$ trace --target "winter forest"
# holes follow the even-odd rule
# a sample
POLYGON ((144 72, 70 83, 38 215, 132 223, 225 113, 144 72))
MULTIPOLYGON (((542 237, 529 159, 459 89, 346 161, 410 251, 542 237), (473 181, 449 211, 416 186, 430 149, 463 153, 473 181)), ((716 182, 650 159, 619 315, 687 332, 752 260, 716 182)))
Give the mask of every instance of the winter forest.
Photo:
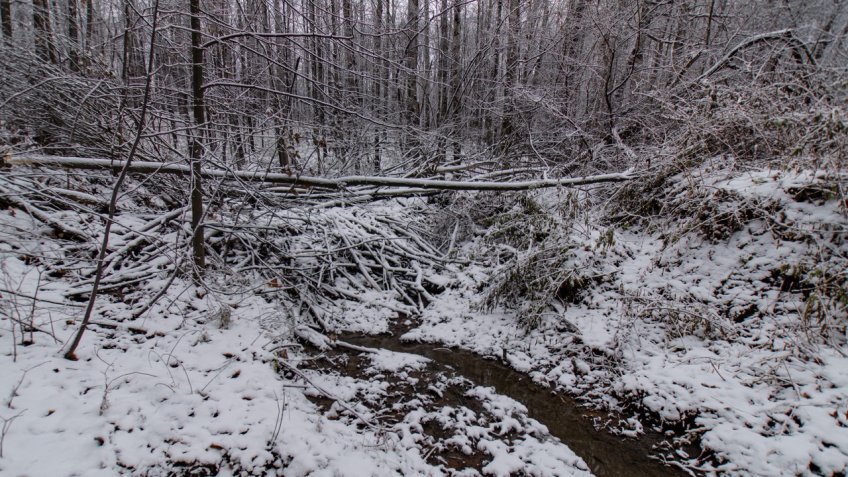
POLYGON ((848 1, 824 0, 0 0, 0 476, 22 476, 830 476, 848 471, 848 1))

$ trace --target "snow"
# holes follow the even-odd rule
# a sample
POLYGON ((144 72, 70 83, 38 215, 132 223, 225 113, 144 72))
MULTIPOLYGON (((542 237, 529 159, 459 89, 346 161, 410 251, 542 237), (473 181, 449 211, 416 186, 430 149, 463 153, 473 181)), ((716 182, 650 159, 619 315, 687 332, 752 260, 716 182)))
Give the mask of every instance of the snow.
MULTIPOLYGON (((0 243, 0 258, 5 282, 2 287, 17 294, 2 292, 4 310, 0 317, 0 396, 0 416, 4 424, 0 474, 42 476, 170 475, 175 466, 185 465, 188 470, 205 464, 218 475, 238 475, 243 471, 257 475, 436 475, 439 469, 425 463, 416 449, 398 449, 380 444, 385 439, 375 431, 335 421, 320 414, 301 389, 305 385, 295 377, 283 378, 272 365, 278 357, 269 350, 280 344, 280 323, 285 323, 285 312, 256 294, 230 298, 231 318, 225 329, 215 317, 221 302, 191 285, 177 279, 164 300, 142 319, 127 321, 126 305, 105 295, 99 298, 94 321, 121 324, 118 330, 90 326, 77 353, 79 361, 68 361, 61 356, 62 347, 77 329, 81 306, 65 299, 74 287, 70 282, 42 277, 35 263, 24 261, 27 255, 59 254, 51 241, 22 233, 11 248, 9 239, 0 243), (38 330, 29 345, 22 345, 20 327, 9 319, 31 320, 38 330), (143 334, 129 333, 127 327, 146 330, 143 334), (26 296, 39 298, 34 307, 26 296)), ((32 230, 29 216, 0 211, 0 219, 6 229, 32 230)), ((137 226, 145 221, 124 218, 124 223, 137 226)), ((153 291, 163 284, 164 280, 146 284, 153 291)))
POLYGON ((532 419, 525 423, 511 416, 518 414, 524 414, 528 411, 523 405, 506 396, 498 395, 490 388, 478 386, 468 391, 466 395, 481 398, 485 409, 501 420, 488 426, 481 434, 503 435, 511 431, 525 431, 524 427, 529 426, 529 436, 509 445, 498 439, 480 439, 478 447, 493 455, 494 459, 483 468, 484 474, 499 476, 513 475, 517 472, 524 472, 530 475, 591 475, 585 463, 569 449, 549 439, 540 441, 534 434, 543 435, 548 431, 543 425, 532 419))
POLYGON ((397 372, 404 368, 422 369, 429 362, 428 358, 412 354, 393 352, 381 349, 369 356, 371 360, 373 368, 380 371, 397 372))
MULTIPOLYGON (((269 362, 274 357, 264 350, 269 341, 251 318, 264 311, 262 303, 242 303, 226 330, 169 320, 174 329, 150 340, 119 334, 109 339, 91 331, 79 353, 80 361, 72 362, 59 357, 56 343, 45 336, 37 336, 33 345, 17 348, 17 359, 13 360, 8 325, 0 331, 0 340, 7 345, 2 357, 4 373, 0 374, 0 390, 11 397, 2 404, 1 418, 17 415, 5 435, 0 471, 4 475, 161 475, 169 474, 164 464, 221 465, 237 474, 237 469, 266 469, 273 474, 285 463, 285 475, 397 475, 426 474, 431 467, 423 463, 417 452, 375 447, 381 439, 374 433, 322 417, 299 389, 276 374, 269 362), (277 419, 282 430, 272 441, 277 419)), ((58 336, 64 340, 76 327, 64 325, 64 318, 52 315, 58 336)))
MULTIPOLYGON (((40 235, 50 233, 26 215, 3 211, 0 216, 4 227, 27 232, 0 243, 4 282, 2 299, 7 310, 0 316, 0 367, 0 395, 10 396, 0 404, 4 428, 0 474, 44 476, 169 475, 173 474, 327 476, 445 475, 452 472, 440 463, 427 461, 417 427, 373 425, 380 416, 361 403, 384 398, 389 390, 387 376, 396 376, 408 383, 418 382, 413 373, 423 373, 430 360, 419 356, 382 350, 366 354, 371 380, 306 371, 307 382, 278 364, 284 359, 296 369, 307 356, 289 341, 296 336, 325 350, 334 347, 334 339, 305 326, 295 310, 249 291, 217 295, 177 277, 162 300, 139 319, 129 319, 133 305, 107 293, 98 298, 93 321, 73 362, 62 358, 62 349, 78 328, 82 305, 67 299, 90 289, 74 272, 65 279, 45 278, 32 256, 62 257, 62 246, 40 235), (21 344, 20 326, 10 319, 29 321, 39 330, 27 346, 21 344), (335 402, 326 413, 309 399, 328 395, 335 402), (372 425, 351 416, 353 410, 372 425), (35 307, 28 297, 37 296, 35 307), (225 321, 221 310, 229 310, 225 321)), ((457 429, 450 444, 472 451, 482 439, 489 443, 490 475, 501 475, 501 462, 508 457, 512 466, 536 475, 586 475, 585 466, 565 445, 544 434, 543 427, 526 417, 526 408, 507 408, 496 423, 465 408, 471 422, 457 429), (540 434, 500 448, 494 447, 501 434, 526 430, 540 434)), ((391 291, 359 290, 343 279, 339 286, 358 297, 339 304, 348 321, 372 332, 382 330, 398 312, 414 313, 416 308, 401 304, 391 291)), ((164 219, 132 213, 133 203, 127 202, 117 220, 125 232, 114 236, 112 251, 140 244, 134 234, 164 219)), ((412 395, 404 407, 426 420, 434 417, 421 407, 429 398, 412 395)), ((166 273, 140 284, 150 297, 169 282, 166 273)), ((96 237, 101 231, 76 215, 65 219, 96 237)), ((146 262, 146 266, 168 270, 168 257, 146 262)), ((343 219, 370 220, 340 211, 328 210, 343 219)), ((480 475, 474 468, 459 469, 455 475, 480 475)), ((243 282, 208 282, 213 289, 243 282)), ((138 273, 123 266, 122 280, 138 273)), ((444 391, 438 383, 428 395, 438 396, 444 391)), ((479 399, 498 399, 496 394, 488 393, 479 399)), ((337 325, 339 317, 326 317, 337 325)))
POLYGON ((805 328, 801 317, 807 303, 796 293, 778 291, 773 282, 774 271, 824 267, 845 274, 844 236, 832 239, 829 230, 843 234, 848 228, 845 212, 836 200, 820 203, 796 201, 789 189, 806 186, 823 178, 820 173, 760 170, 735 175, 703 171, 703 187, 728 190, 761 204, 775 204, 784 227, 812 236, 811 240, 794 240, 774 232, 774 225, 756 218, 725 241, 708 241, 691 232, 673 242, 640 230, 616 231, 616 244, 608 253, 620 262, 612 285, 595 287, 582 302, 544 317, 538 328, 527 331, 517 324, 508 310, 479 311, 479 291, 492 276, 483 265, 457 272, 463 285, 447 291, 424 311, 421 325, 404 335, 403 339, 463 347, 492 357, 504 357, 511 366, 532 376, 535 381, 571 392, 599 406, 615 408, 636 400, 645 412, 629 419, 622 433, 631 435, 645 423, 660 427, 680 422, 715 456, 710 459, 689 458, 684 465, 693 470, 741 475, 834 475, 848 471, 848 350, 838 310, 831 320, 834 334, 823 340, 815 329, 805 328), (819 264, 822 247, 838 250, 829 263, 819 264), (562 321, 577 327, 577 334, 557 332, 562 321))
MULTIPOLYGON (((590 475, 586 464, 515 401, 490 389, 448 377, 385 409, 374 408, 393 394, 392 380, 416 387, 431 362, 417 355, 378 350, 367 354, 363 377, 311 371, 293 339, 332 351, 335 339, 308 326, 297 303, 280 304, 251 291, 218 296, 178 278, 160 303, 138 320, 130 320, 132 307, 117 294, 100 296, 94 319, 74 362, 61 358, 61 349, 77 329, 83 303, 68 300, 90 286, 76 276, 47 278, 32 257, 62 257, 62 247, 38 221, 9 209, 0 212, 0 226, 16 239, 0 241, 3 309, 0 318, 0 418, 3 424, 1 475, 169 475, 177 466, 206 467, 216 475, 478 475, 474 468, 451 469, 427 456, 428 448, 488 456, 479 469, 484 475, 590 475), (481 408, 437 404, 449 386, 466 386, 464 397, 479 403, 481 408), (437 423, 447 436, 439 442, 423 432, 428 423, 437 423), (39 330, 22 342, 19 321, 30 322, 39 330), (325 410, 310 399, 328 394, 336 401, 325 410), (398 422, 376 425, 388 412, 399 415, 398 422), (281 360, 302 371, 308 382, 280 365, 281 360), (219 312, 225 304, 232 313, 224 327, 219 312)), ((844 308, 833 305, 822 319, 806 316, 809 298, 783 284, 801 274, 818 287, 828 275, 844 278, 846 215, 836 200, 798 201, 793 190, 828 179, 813 172, 754 170, 743 173, 704 170, 699 176, 702 197, 720 190, 732 195, 719 205, 721 213, 743 203, 764 210, 724 237, 705 237, 689 215, 675 219, 676 234, 641 228, 615 231, 615 244, 599 246, 604 229, 585 223, 567 233, 579 246, 569 249, 569 263, 610 277, 589 287, 581 300, 542 313, 534 330, 522 327, 513 309, 482 307, 483 295, 504 266, 490 244, 478 240, 456 245, 466 261, 433 271, 423 259, 409 266, 418 273, 410 286, 426 282, 446 288, 441 294, 429 293, 427 306, 405 303, 395 290, 340 274, 321 276, 344 296, 319 312, 331 327, 372 333, 385 332, 398 316, 419 322, 400 339, 460 347, 503 360, 538 383, 579 396, 593 406, 623 412, 618 432, 633 437, 647 430, 677 429, 676 443, 693 440, 709 451, 702 456, 670 451, 665 455, 691 471, 737 475, 840 475, 848 471, 848 368, 844 308)), ((370 230, 367 240, 379 240, 380 224, 365 212, 330 207, 312 219, 370 230)), ((306 237, 292 241, 290 253, 304 269, 321 266, 306 237)), ((141 232, 159 218, 125 212, 116 228, 141 232)), ((97 239, 100 229, 70 213, 64 224, 97 239)), ((388 217, 404 208, 404 201, 394 201, 372 207, 388 217)), ((137 243, 141 236, 128 233, 112 242, 114 251, 137 243)), ((139 287, 152 296, 169 278, 163 274, 139 287)), ((241 284, 241 276, 209 284, 219 288, 241 284)), ((67 196, 92 201, 93 190, 67 196)), ((170 257, 147 263, 166 270, 170 257)), ((122 278, 132 277, 135 270, 123 269, 122 278)))
MULTIPOLYGON (((324 388, 350 402, 357 402, 357 412, 371 420, 391 409, 391 413, 401 413, 402 417, 388 428, 392 433, 386 434, 396 448, 448 451, 457 450, 466 455, 474 454, 475 449, 489 456, 489 461, 481 469, 483 475, 494 475, 585 476, 591 475, 585 463, 565 445, 551 436, 543 425, 528 416, 526 407, 508 397, 496 393, 492 388, 471 385, 467 379, 436 374, 426 393, 398 393, 396 386, 410 386, 414 389, 421 389, 419 379, 409 373, 421 370, 428 360, 409 354, 381 349, 364 357, 369 364, 365 369, 366 377, 353 377, 334 373, 310 372, 310 378, 324 388), (468 387, 463 401, 475 400, 482 405, 482 410, 476 412, 470 408, 471 404, 459 406, 440 403, 447 389, 456 387, 468 387), (391 372, 398 382, 391 384, 384 379, 386 371, 391 372), (434 436, 424 429, 436 422, 438 431, 434 436), (397 403, 390 399, 400 399, 397 403)), ((355 422, 357 417, 333 404, 324 415, 337 419, 355 422)), ((479 475, 473 468, 457 469, 463 475, 479 475)), ((443 468, 431 475, 453 474, 453 470, 443 468)))

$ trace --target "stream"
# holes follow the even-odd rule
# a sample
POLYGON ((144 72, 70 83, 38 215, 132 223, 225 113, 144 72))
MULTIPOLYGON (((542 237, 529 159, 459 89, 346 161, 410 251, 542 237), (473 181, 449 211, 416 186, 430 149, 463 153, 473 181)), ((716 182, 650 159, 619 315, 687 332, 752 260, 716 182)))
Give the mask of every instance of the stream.
POLYGON ((652 452, 652 446, 661 442, 663 438, 662 434, 649 432, 637 439, 627 439, 596 429, 590 416, 591 411, 581 406, 576 400, 533 383, 529 376, 520 373, 495 360, 487 359, 466 350, 440 347, 436 344, 409 343, 399 341, 400 332, 393 335, 366 335, 345 333, 337 337, 341 340, 355 345, 423 356, 433 361, 430 371, 448 371, 466 378, 477 385, 494 387, 497 393, 510 397, 527 407, 529 416, 545 425, 551 434, 559 439, 584 460, 594 474, 600 477, 623 476, 681 476, 685 474, 679 469, 665 465, 649 456, 652 452))

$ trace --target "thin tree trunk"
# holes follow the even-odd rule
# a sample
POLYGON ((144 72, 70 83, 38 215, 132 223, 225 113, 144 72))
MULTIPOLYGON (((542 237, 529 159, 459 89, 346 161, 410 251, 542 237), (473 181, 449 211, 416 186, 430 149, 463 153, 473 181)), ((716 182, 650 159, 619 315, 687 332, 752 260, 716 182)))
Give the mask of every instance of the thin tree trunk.
POLYGON ((418 47, 419 13, 419 0, 408 0, 407 11, 406 31, 408 32, 408 39, 404 53, 404 65, 406 72, 404 88, 405 92, 401 96, 405 102, 403 108, 407 130, 404 135, 402 143, 403 153, 415 156, 420 154, 418 138, 415 129, 419 126, 420 118, 420 107, 417 96, 418 88, 418 63, 419 51, 418 47))
POLYGON ((457 120, 461 107, 461 79, 460 75, 461 65, 462 21, 462 4, 458 2, 453 7, 452 35, 451 48, 451 80, 450 87, 452 91, 448 113, 453 119, 457 120))
POLYGON ((104 271, 104 261, 107 252, 113 220, 116 213, 119 194, 124 181, 129 172, 144 131, 154 68, 154 58, 153 47, 156 38, 159 6, 159 1, 155 0, 153 8, 153 16, 151 28, 150 48, 147 73, 139 120, 135 136, 126 160, 122 163, 119 176, 114 184, 109 205, 108 217, 105 224, 103 237, 97 260, 95 275, 91 293, 80 326, 64 356, 67 360, 77 360, 76 351, 91 319, 99 287, 104 271))
POLYGON ((407 44, 405 54, 405 66, 407 71, 406 80, 406 105, 407 125, 417 126, 420 112, 417 94, 418 72, 418 38, 419 20, 418 15, 419 5, 418 0, 408 0, 407 23, 407 27, 410 37, 407 44))
POLYGON ((447 11, 448 7, 447 0, 441 0, 441 5, 440 10, 441 16, 439 26, 439 43, 438 52, 439 56, 438 71, 438 88, 439 92, 438 97, 438 119, 439 117, 438 126, 442 126, 448 115, 449 89, 448 79, 449 65, 448 66, 449 59, 448 55, 449 45, 449 27, 447 11))
POLYGON ((200 19, 200 0, 190 0, 191 53, 192 61, 191 75, 193 110, 193 117, 195 125, 195 130, 192 136, 190 151, 191 165, 191 198, 192 252, 195 278, 199 278, 205 266, 205 253, 204 234, 202 225, 203 207, 201 164, 203 153, 203 142, 205 123, 205 108, 202 85, 203 80, 204 53, 201 45, 202 41, 200 19))
POLYGON ((91 47, 94 30, 94 9, 93 0, 83 0, 85 5, 85 32, 83 50, 84 51, 88 52, 91 47))
POLYGON ((0 0, 0 23, 2 23, 2 30, 4 41, 7 45, 10 45, 12 41, 12 35, 13 31, 11 13, 11 0, 0 0))
POLYGON ((35 48, 37 56, 46 62, 58 63, 58 56, 55 48, 50 17, 49 0, 33 0, 33 25, 35 32, 35 48))
POLYGON ((503 6, 503 0, 496 0, 496 5, 492 9, 494 12, 490 24, 490 32, 493 36, 492 44, 493 56, 493 63, 492 68, 489 74, 489 93, 486 99, 489 106, 485 113, 484 126, 484 135, 485 139, 488 144, 493 144, 497 135, 497 128, 495 119, 497 106, 499 77, 501 65, 500 62, 500 36, 497 29, 500 24, 503 6))
MULTIPOLYGON (((345 191, 350 188, 362 186, 412 188, 424 190, 471 190, 510 191, 557 187, 566 187, 599 183, 627 181, 638 177, 638 173, 631 169, 624 172, 565 178, 544 179, 510 182, 435 180, 397 177, 375 176, 350 176, 331 178, 250 171, 231 171, 219 169, 201 169, 200 173, 205 177, 223 180, 236 180, 240 182, 251 182, 345 191)), ((63 167, 77 169, 91 169, 122 170, 127 162, 104 159, 92 159, 68 157, 42 156, 15 156, 6 162, 12 165, 33 165, 63 167)), ((153 162, 140 162, 136 161, 128 168, 130 172, 150 174, 172 174, 181 176, 192 175, 196 173, 191 166, 153 162)))
POLYGON ((80 71, 79 40, 79 32, 77 20, 78 10, 76 0, 67 0, 68 3, 67 10, 68 47, 69 51, 70 67, 72 71, 80 71))
POLYGON ((520 0, 509 0, 509 33, 507 37, 507 52, 505 76, 505 103, 503 119, 501 127, 501 132, 504 139, 502 150, 504 153, 508 150, 513 140, 512 136, 515 132, 514 127, 514 117, 515 113, 513 101, 514 90, 518 82, 519 68, 518 60, 519 56, 520 16, 520 0))
POLYGON ((422 98, 420 102, 419 121, 420 128, 428 131, 435 122, 433 116, 438 111, 433 111, 432 102, 432 86, 436 79, 433 74, 431 62, 431 56, 430 51, 431 47, 430 38, 431 24, 430 17, 429 2, 425 2, 423 6, 423 19, 424 23, 422 43, 423 47, 421 56, 423 61, 422 70, 422 75, 425 80, 421 82, 422 98))
MULTIPOLYGON (((374 15, 375 33, 373 46, 376 57, 374 61, 373 99, 374 109, 378 114, 383 113, 382 95, 384 76, 386 70, 383 67, 383 56, 384 56, 382 35, 383 31, 383 0, 376 0, 374 15)), ((374 132, 374 150, 371 170, 372 174, 381 172, 381 144, 380 131, 374 132)))

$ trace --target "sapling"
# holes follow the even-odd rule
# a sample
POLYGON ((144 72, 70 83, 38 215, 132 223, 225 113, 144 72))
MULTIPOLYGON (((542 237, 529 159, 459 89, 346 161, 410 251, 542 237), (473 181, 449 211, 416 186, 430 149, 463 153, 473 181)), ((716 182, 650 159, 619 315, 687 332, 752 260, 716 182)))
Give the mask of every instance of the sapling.
MULTIPOLYGON (((149 56, 148 74, 145 79, 145 87, 137 130, 126 160, 117 179, 114 184, 109 204, 108 217, 105 224, 103 237, 97 259, 95 276, 87 306, 79 328, 73 340, 64 355, 66 359, 73 360, 77 359, 75 352, 81 341, 83 335, 91 318, 93 312, 99 286, 103 276, 104 266, 104 260, 106 256, 109 243, 110 234, 117 208, 117 202, 121 188, 128 174, 130 165, 135 156, 142 138, 145 125, 153 75, 154 50, 151 45, 149 56)), ((153 13, 150 44, 154 46, 157 33, 157 27, 159 4, 156 0, 153 7, 153 13)))

